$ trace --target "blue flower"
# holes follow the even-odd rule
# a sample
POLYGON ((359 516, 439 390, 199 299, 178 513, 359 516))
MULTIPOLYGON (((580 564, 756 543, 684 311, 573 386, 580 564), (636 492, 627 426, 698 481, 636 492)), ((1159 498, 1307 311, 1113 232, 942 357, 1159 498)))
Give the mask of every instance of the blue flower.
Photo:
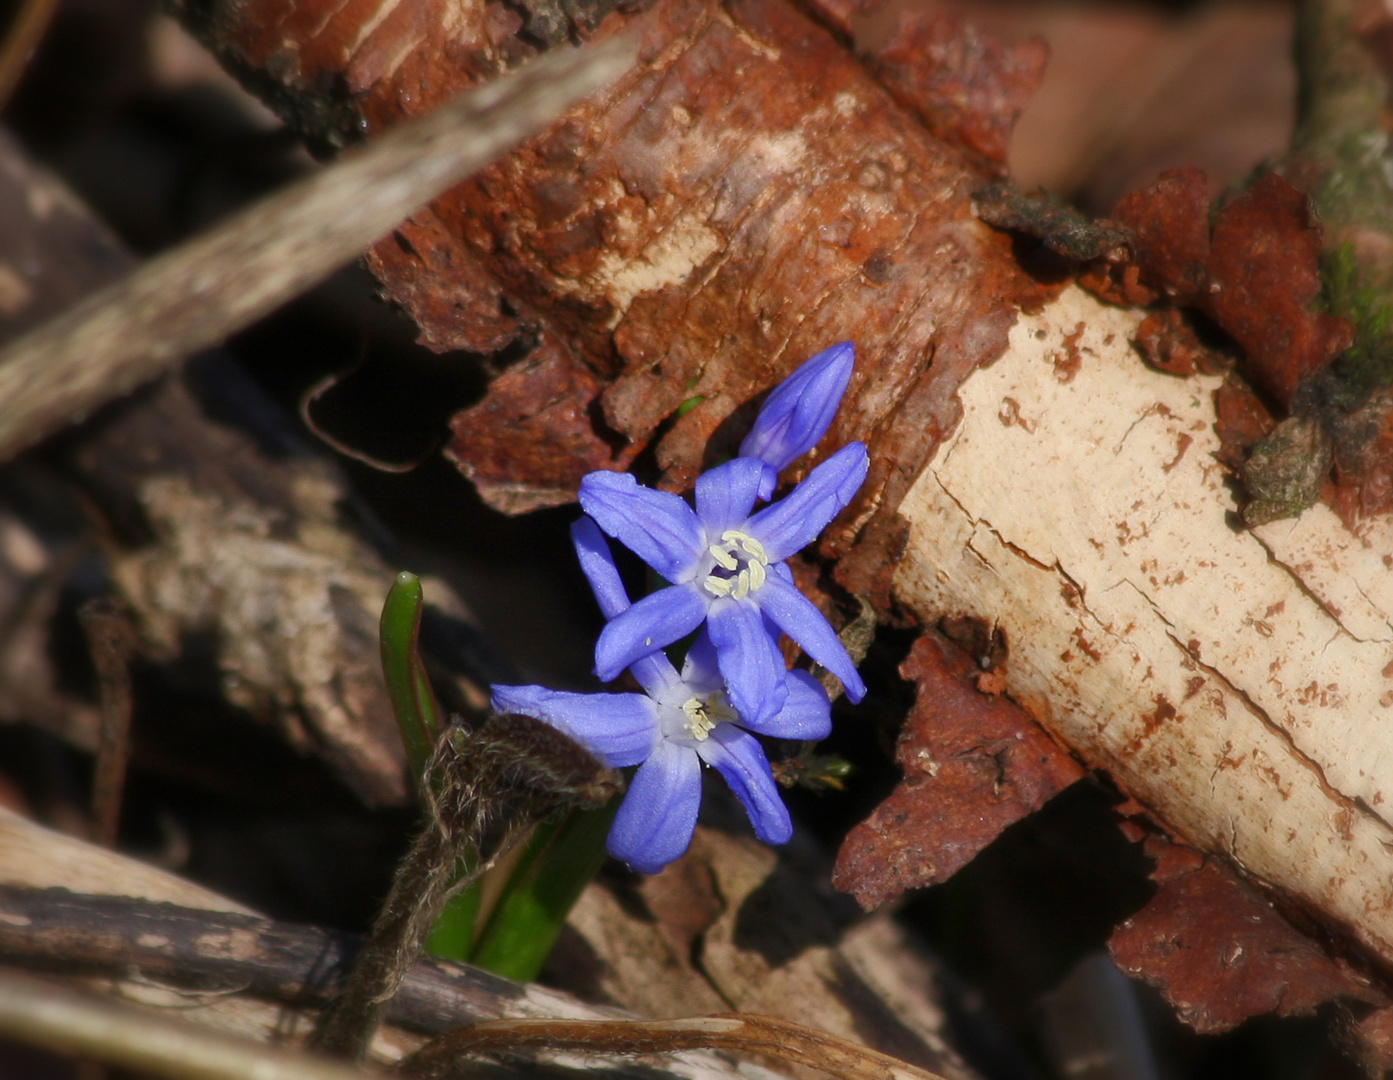
MULTIPOLYGON (((791 822, 774 783, 763 749, 750 731, 781 738, 818 740, 830 733, 830 703, 818 683, 804 672, 789 672, 787 697, 781 710, 765 722, 755 723, 738 714, 729 703, 709 635, 701 633, 690 649, 680 675, 660 651, 638 659, 631 668, 645 693, 584 694, 553 691, 539 686, 493 686, 493 706, 497 711, 521 713, 540 719, 577 740, 614 767, 640 764, 614 822, 607 843, 608 851, 641 872, 654 873, 683 853, 690 842, 700 800, 700 763, 704 761, 719 771, 745 807, 757 836, 768 843, 784 843, 791 837, 791 822)), ((571 530, 584 570, 607 618, 616 618, 630 607, 604 538, 591 520, 582 519, 571 530)))
POLYGON ((843 342, 822 351, 803 363, 768 395, 750 431, 740 445, 740 456, 760 459, 766 466, 761 475, 758 498, 767 501, 772 494, 780 471, 813 448, 829 427, 848 385, 854 365, 855 352, 853 343, 843 342))
POLYGON ((770 719, 784 706, 787 673, 770 627, 786 632, 808 655, 840 679, 853 703, 864 697, 865 687, 831 625, 798 589, 784 560, 812 542, 858 490, 869 468, 865 445, 853 441, 820 464, 787 497, 751 515, 767 463, 757 458, 738 457, 699 476, 695 486, 695 511, 679 496, 640 486, 630 474, 594 471, 582 479, 579 498, 586 513, 673 585, 645 597, 609 621, 596 644, 596 675, 606 682, 640 659, 706 624, 731 703, 740 715, 757 723, 770 719))

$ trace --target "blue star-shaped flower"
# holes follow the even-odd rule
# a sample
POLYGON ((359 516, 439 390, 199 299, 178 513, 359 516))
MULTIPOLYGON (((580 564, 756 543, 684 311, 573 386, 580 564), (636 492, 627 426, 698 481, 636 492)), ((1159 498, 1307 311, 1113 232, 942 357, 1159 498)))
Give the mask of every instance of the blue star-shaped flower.
MULTIPOLYGON (((683 853, 690 842, 700 800, 700 763, 704 761, 719 771, 745 807, 758 837, 768 843, 785 843, 793 830, 762 748, 750 731, 779 738, 818 740, 830 733, 830 703, 818 683, 804 672, 789 672, 787 697, 781 709, 765 722, 753 722, 738 714, 728 700, 709 635, 701 633, 690 648, 681 675, 660 651, 638 659, 631 669, 646 693, 584 694, 553 691, 539 686, 493 686, 493 706, 497 711, 522 713, 549 723, 592 750, 614 768, 641 763, 616 817, 607 842, 608 851, 641 872, 654 873, 683 853)), ((571 531, 584 570, 607 618, 619 617, 630 607, 604 538, 591 520, 582 519, 571 531)))
POLYGON ((607 682, 643 656, 676 641, 705 622, 733 705, 741 715, 760 722, 774 715, 784 704, 786 672, 771 629, 787 633, 806 653, 840 679, 853 703, 863 698, 865 687, 831 626, 795 586, 784 560, 814 540, 858 490, 869 468, 865 445, 853 441, 820 464, 784 499, 752 515, 756 500, 771 495, 777 471, 812 448, 826 430, 849 380, 855 353, 850 344, 842 344, 817 354, 771 392, 744 443, 741 456, 701 475, 695 484, 695 511, 679 496, 642 487, 631 475, 603 471, 588 474, 580 483, 580 505, 603 529, 635 552, 673 586, 647 596, 607 624, 596 646, 596 674, 607 682))

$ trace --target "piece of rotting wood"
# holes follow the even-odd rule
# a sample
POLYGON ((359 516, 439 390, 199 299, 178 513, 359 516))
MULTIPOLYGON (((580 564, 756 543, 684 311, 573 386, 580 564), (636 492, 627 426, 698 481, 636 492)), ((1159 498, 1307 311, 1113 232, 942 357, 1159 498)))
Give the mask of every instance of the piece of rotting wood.
POLYGON ((0 351, 0 458, 7 458, 183 359, 220 342, 328 276, 427 201, 490 162, 545 125, 580 98, 613 80, 632 65, 635 45, 627 39, 615 39, 592 48, 554 53, 522 70, 463 95, 417 121, 396 129, 313 176, 244 210, 207 233, 155 259, 0 351))

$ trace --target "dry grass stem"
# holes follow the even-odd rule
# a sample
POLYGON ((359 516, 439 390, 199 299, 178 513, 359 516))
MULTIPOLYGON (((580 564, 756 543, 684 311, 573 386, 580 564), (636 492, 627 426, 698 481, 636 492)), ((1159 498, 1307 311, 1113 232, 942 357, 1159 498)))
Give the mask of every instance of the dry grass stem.
POLYGON ((657 1021, 498 1020, 446 1032, 402 1063, 401 1071, 409 1075, 446 1076, 461 1072, 460 1061, 470 1056, 508 1054, 523 1050, 577 1051, 599 1054, 665 1054, 700 1049, 766 1056, 817 1069, 842 1080, 945 1080, 942 1076, 830 1034, 789 1021, 763 1015, 740 1013, 657 1021))

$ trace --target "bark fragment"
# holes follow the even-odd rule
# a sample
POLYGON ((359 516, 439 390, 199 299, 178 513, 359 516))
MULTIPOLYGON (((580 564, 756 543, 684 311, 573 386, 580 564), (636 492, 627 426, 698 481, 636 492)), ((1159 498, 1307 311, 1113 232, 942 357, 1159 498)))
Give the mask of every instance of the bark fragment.
POLYGON ((1290 410, 1303 383, 1353 343, 1352 323, 1311 308, 1320 294, 1321 233, 1307 195, 1276 174, 1268 172, 1220 208, 1211 225, 1203 174, 1194 169, 1165 172, 1152 186, 1124 197, 1112 217, 1132 233, 1134 254, 1142 282, 1181 304, 1198 306, 1243 347, 1242 372, 1284 408, 1290 410))
POLYGON ((1146 370, 1126 344, 1140 319, 1068 291, 1038 316, 1022 316, 1007 354, 961 387, 965 417, 900 508, 910 525, 909 549, 894 582, 899 600, 926 619, 945 611, 966 611, 1001 626, 1012 644, 1006 691, 1089 765, 1106 768, 1178 838, 1200 850, 1219 853, 1321 916, 1385 963, 1393 962, 1393 912, 1387 884, 1393 877, 1385 716, 1392 705, 1393 589, 1382 557, 1392 542, 1386 518, 1367 520, 1353 533, 1319 503, 1297 518, 1236 532, 1228 524, 1235 503, 1215 454, 1214 376, 1173 377, 1146 370), (1051 357, 1082 320, 1081 367, 1072 382, 1058 380, 1051 357), (1007 396, 1027 424, 1002 425, 998 412, 1007 396))
MULTIPOLYGON (((388 297, 408 308, 431 346, 479 350, 523 334, 537 341, 541 356, 496 382, 494 395, 457 421, 453 457, 495 505, 513 511, 554 503, 590 468, 621 468, 650 445, 665 486, 678 490, 738 442, 760 394, 811 354, 838 340, 855 339, 862 359, 828 447, 859 437, 870 444, 873 475, 824 545, 830 555, 864 541, 866 558, 842 571, 860 592, 872 590, 899 535, 892 511, 935 443, 956 421, 955 385, 1001 349, 1016 305, 1036 289, 1011 258, 1009 241, 972 219, 969 196, 985 175, 892 98, 834 36, 781 0, 661 0, 640 13, 610 15, 595 36, 633 29, 642 39, 641 65, 613 91, 582 106, 514 156, 438 201, 372 253, 388 297)), ((454 89, 488 78, 532 49, 497 5, 465 10, 439 2, 394 9, 380 25, 365 23, 361 4, 215 3, 211 29, 232 66, 265 73, 286 94, 344 79, 370 133, 430 107, 454 89), (448 39, 429 29, 432 19, 445 19, 448 39)), ((1038 48, 1001 52, 975 36, 963 56, 972 59, 973 120, 1001 137, 1039 65, 1038 48)))
POLYGON ((1230 1030, 1250 1017, 1272 1012, 1282 1016, 1310 1014, 1321 1003, 1340 998, 1380 1004, 1385 996, 1327 954, 1293 926, 1265 899, 1221 862, 1153 836, 1147 838, 1147 852, 1157 861, 1151 877, 1161 887, 1140 912, 1118 925, 1109 941, 1109 950, 1120 969, 1159 988, 1181 1018, 1198 1032, 1209 1034, 1230 1030))
POLYGON ((913 109, 935 135, 978 156, 989 170, 1005 175, 1012 128, 1042 80, 1049 53, 1045 40, 1037 37, 1013 46, 1004 46, 963 20, 947 15, 934 16, 904 12, 887 42, 877 50, 872 65, 877 75, 901 103, 913 109))
MULTIPOLYGON (((854 907, 827 889, 827 858, 799 837, 778 853, 751 840, 699 824, 689 852, 657 876, 643 878, 633 888, 602 878, 591 884, 568 918, 571 958, 553 969, 567 987, 580 992, 588 976, 590 993, 658 1019, 733 1008, 797 1020, 959 1080, 975 1077, 944 1039, 953 1005, 939 976, 936 959, 887 917, 849 923, 854 907), (581 942, 591 947, 588 963, 580 957, 581 942)), ((711 798, 704 814, 726 802, 711 798)), ((744 816, 738 807, 726 807, 731 815, 744 816)))
POLYGON ((1205 345, 1183 313, 1175 308, 1163 308, 1149 313, 1138 327, 1133 341, 1142 357, 1155 369, 1179 376, 1188 376, 1196 373, 1217 374, 1232 364, 1220 352, 1205 345))
POLYGON ((906 777, 865 823, 855 827, 844 841, 833 876, 834 887, 854 894, 863 907, 872 910, 910 889, 945 881, 1011 824, 1041 807, 1047 800, 1083 775, 1083 769, 1011 700, 983 692, 977 682, 984 675, 978 663, 942 637, 929 632, 916 641, 900 672, 917 683, 917 700, 896 746, 896 759, 906 777))

